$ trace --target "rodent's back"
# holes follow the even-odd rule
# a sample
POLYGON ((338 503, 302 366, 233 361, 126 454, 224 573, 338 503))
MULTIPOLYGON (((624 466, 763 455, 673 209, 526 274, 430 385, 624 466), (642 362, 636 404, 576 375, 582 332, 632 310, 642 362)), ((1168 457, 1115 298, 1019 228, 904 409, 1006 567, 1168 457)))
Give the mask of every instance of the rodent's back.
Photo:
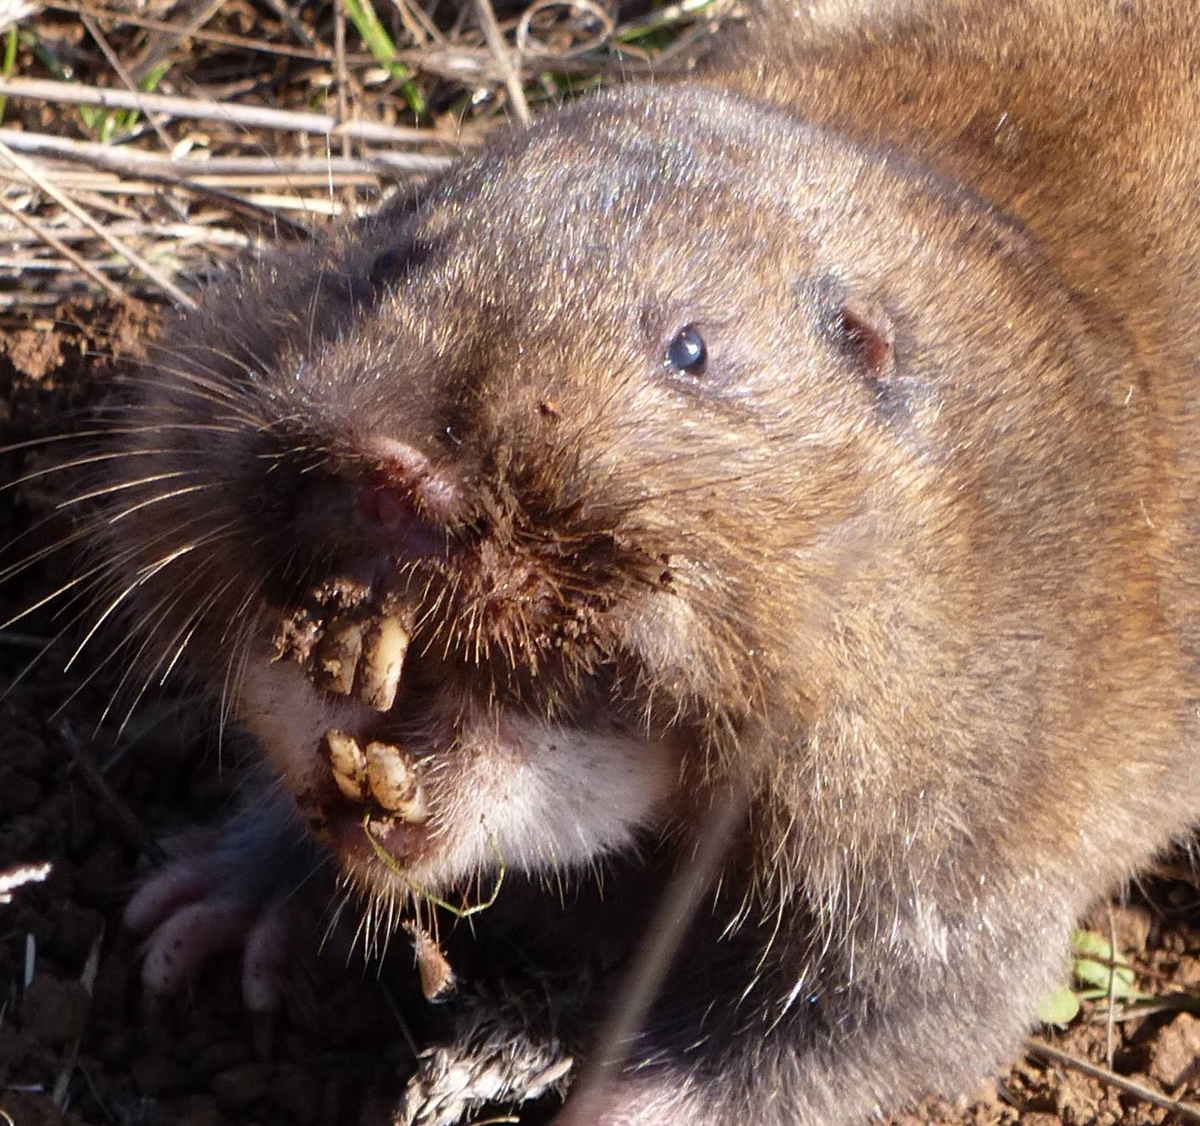
MULTIPOLYGON (((899 354, 910 326, 910 367, 950 404, 976 391, 979 424, 944 428, 943 499, 962 498, 940 543, 910 557, 936 577, 916 604, 949 606, 950 574, 979 576, 972 598, 962 600, 960 622, 926 638, 950 662, 958 641, 968 637, 975 697, 958 726, 940 726, 949 749, 960 731, 994 729, 995 767, 980 764, 980 803, 1020 795, 989 880, 1002 875, 1001 855, 1047 874, 1093 864, 1069 842, 1080 811, 1108 837, 1112 864, 1092 867, 1097 885, 1127 872, 1139 824, 1179 828, 1196 815, 1200 781, 1193 761, 1200 599, 1192 561, 1200 529, 1200 429, 1194 404, 1200 334, 1200 204, 1194 170, 1200 166, 1200 99, 1194 10, 1178 0, 1120 3, 1026 0, 970 3, 764 5, 727 50, 713 52, 703 81, 787 108, 926 188, 925 232, 941 230, 942 280, 897 258, 879 265, 877 225, 892 205, 894 222, 907 223, 898 192, 853 185, 855 204, 830 199, 846 219, 828 252, 894 316, 899 354), (955 295, 954 276, 996 277, 993 301, 955 295), (966 345, 985 325, 996 365, 985 371, 966 345), (1025 333, 1046 345, 1020 354, 1013 345, 1025 333), (1023 746, 1033 749, 1028 769, 1009 773, 1023 746), (1006 284, 1019 276, 1023 291, 1015 306, 1006 284), (936 318, 937 336, 911 347, 936 318), (1018 673, 1040 663, 1054 675, 1018 673), (1072 359, 1051 359, 1061 344, 1072 359)), ((895 752, 914 737, 920 695, 886 696, 886 680, 875 679, 871 722, 883 722, 875 708, 909 709, 895 752)), ((853 797, 809 813, 835 842, 853 797)), ((881 766, 840 764, 856 780, 896 768, 887 754, 881 766)), ((960 747, 945 759, 950 775, 969 760, 960 747)), ((903 510, 917 528, 921 502, 911 494, 903 510)), ((840 669, 840 688, 852 693, 856 670, 840 669)), ((967 830, 978 834, 990 819, 977 809, 967 830)), ((840 843, 861 851, 869 832, 840 843)))
POLYGON ((1200 165, 1200 76, 1196 64, 1195 11, 1186 0, 1034 0, 855 4, 831 0, 804 8, 764 3, 745 30, 709 61, 709 76, 721 85, 792 108, 803 118, 910 159, 969 185, 1025 224, 1055 258, 1064 278, 1079 288, 1121 289, 1128 276, 1135 299, 1138 266, 1155 276, 1174 268, 1175 281, 1195 286, 1193 267, 1200 256, 1200 206, 1192 170, 1200 165))
MULTIPOLYGON (((1122 362, 1092 364, 1088 377, 1122 405, 1110 442, 1113 472, 1133 479, 1162 590, 1160 610, 1170 629, 1179 631, 1184 654, 1200 654, 1200 598, 1191 577, 1190 555, 1200 536, 1200 423, 1195 403, 1200 338, 1200 134, 1200 70, 1195 7, 1186 0, 965 0, 961 3, 827 0, 803 7, 766 3, 708 66, 709 81, 790 107, 802 117, 876 149, 900 164, 914 160, 932 177, 968 187, 1015 224, 1041 254, 1048 281, 1067 294, 1110 359, 1119 351, 1122 362)), ((946 269, 971 268, 967 257, 946 269)))

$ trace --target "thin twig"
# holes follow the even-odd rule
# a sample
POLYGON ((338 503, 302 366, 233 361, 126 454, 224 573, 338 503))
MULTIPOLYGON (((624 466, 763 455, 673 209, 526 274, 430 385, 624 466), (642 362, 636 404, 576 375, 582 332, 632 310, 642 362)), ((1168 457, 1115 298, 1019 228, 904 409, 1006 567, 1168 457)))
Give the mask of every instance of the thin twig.
MULTIPOLYGON (((109 64, 132 95, 138 96, 142 93, 110 44, 106 36, 91 16, 83 13, 81 20, 88 32, 101 50, 109 64)), ((145 114, 146 118, 165 150, 171 151, 172 143, 153 114, 145 114)))
MULTIPOLYGON (((47 170, 47 179, 63 189, 103 196, 114 195, 125 197, 150 194, 160 195, 163 187, 184 192, 199 198, 217 201, 234 213, 241 214, 258 225, 271 227, 275 236, 289 235, 311 239, 313 232, 311 226, 228 189, 267 188, 279 183, 293 190, 300 186, 289 177, 236 179, 213 177, 193 181, 180 177, 141 171, 132 179, 115 173, 98 180, 102 173, 80 174, 65 170, 47 170)), ((0 180, 26 186, 25 179, 0 166, 0 180)), ((122 220, 133 218, 125 209, 109 208, 122 220)), ((106 225, 109 232, 119 238, 120 221, 106 225)), ((96 199, 92 208, 105 207, 101 199, 96 199)), ((323 187, 330 178, 321 176, 319 183, 323 187)), ((375 182, 371 176, 358 181, 375 182)), ((298 205, 304 207, 303 202, 297 198, 298 205)))
POLYGON ((1087 1060, 1033 1038, 1027 1038, 1024 1043, 1025 1050, 1032 1055, 1074 1070, 1178 1115, 1187 1122, 1200 1123, 1200 1106, 1175 1100, 1159 1093, 1146 1086, 1087 1060))
POLYGON ((133 305, 133 299, 114 281, 106 277, 88 261, 64 243, 52 233, 11 205, 4 197, 0 195, 0 206, 8 215, 67 260, 119 302, 133 305))
POLYGON ((178 304, 186 308, 195 308, 195 302, 168 278, 119 240, 114 237, 73 201, 42 176, 39 170, 0 141, 0 154, 14 167, 25 174, 33 184, 52 198, 81 222, 88 226, 118 254, 154 282, 178 304))
POLYGON ((1116 942, 1115 917, 1111 902, 1107 904, 1110 954, 1112 963, 1108 968, 1107 1012, 1106 1029, 1106 1065, 1111 1069, 1113 1065, 1115 1041, 1114 1015, 1116 990, 1118 952, 1116 942))
POLYGON ((283 0, 268 0, 269 6, 288 27, 292 33, 309 47, 323 50, 323 57, 328 57, 328 50, 314 38, 303 24, 291 11, 283 0))
POLYGON ((178 43, 203 26, 220 8, 223 0, 185 0, 172 6, 174 14, 183 16, 181 23, 171 30, 160 32, 150 37, 134 65, 134 73, 140 82, 173 52, 178 43))
POLYGON ((57 729, 72 757, 74 765, 86 783, 96 795, 108 808, 119 828, 131 842, 138 846, 151 863, 159 867, 164 865, 168 858, 164 849, 147 831, 128 805, 112 788, 98 766, 89 750, 74 730, 67 723, 61 722, 57 729))
POLYGON ((142 93, 136 98, 121 90, 41 79, 0 78, 0 95, 59 103, 98 105, 110 108, 137 109, 147 113, 160 112, 175 117, 223 122, 243 126, 350 137, 369 142, 408 144, 436 142, 448 148, 457 148, 456 143, 431 130, 357 121, 341 121, 334 115, 278 109, 270 107, 218 102, 214 100, 142 93))
MULTIPOLYGON (((186 24, 155 19, 125 11, 112 10, 99 5, 75 3, 71 0, 59 0, 46 5, 51 8, 89 14, 98 19, 154 31, 159 31, 181 37, 185 34, 198 42, 316 61, 328 61, 330 54, 328 49, 310 41, 308 46, 303 48, 247 36, 189 28, 186 24)), ((373 57, 365 53, 352 59, 357 64, 371 61, 373 57)), ((283 5, 271 5, 279 9, 283 5)))
POLYGON ((372 152, 358 157, 283 157, 261 156, 176 158, 126 146, 112 146, 69 139, 49 134, 0 127, 0 140, 14 150, 39 155, 54 155, 120 173, 142 175, 153 173, 166 177, 172 174, 186 178, 199 177, 211 173, 277 173, 283 175, 311 173, 356 174, 372 173, 391 178, 403 174, 429 174, 441 171, 453 163, 454 157, 419 153, 372 152))
MULTIPOLYGON (((155 240, 160 242, 193 245, 199 244, 208 246, 241 250, 251 245, 255 240, 243 232, 226 227, 179 221, 165 223, 157 220, 138 220, 111 224, 111 230, 120 236, 155 240)), ((94 238, 89 229, 73 227, 55 227, 53 234, 59 241, 68 245, 94 238)), ((17 247, 37 241, 44 241, 41 231, 23 232, 15 231, 7 234, 11 246, 17 247)), ((15 644, 14 635, 6 631, 0 635, 0 644, 15 644)), ((28 645, 44 645, 44 640, 29 638, 28 645)))
POLYGON ((445 38, 420 4, 411 3, 407 0, 391 0, 398 12, 400 19, 406 30, 418 46, 423 46, 429 42, 445 43, 445 38))
MULTIPOLYGON (((119 177, 135 176, 150 185, 174 188, 201 197, 215 198, 231 210, 245 215, 257 223, 288 228, 287 233, 311 238, 312 232, 307 225, 292 219, 279 216, 276 212, 225 189, 218 183, 191 179, 179 173, 178 163, 165 156, 155 156, 136 150, 73 141, 14 130, 0 129, 0 145, 14 141, 28 152, 47 152, 105 170, 119 177)), ((126 180, 107 189, 134 192, 139 186, 126 180)), ((188 166, 204 168, 204 161, 191 161, 188 166)), ((47 180, 58 181, 59 175, 47 175, 47 180)), ((107 190, 101 186, 92 190, 107 190)))
MULTIPOLYGON (((334 67, 337 108, 339 118, 344 121, 349 119, 348 80, 348 70, 346 62, 345 25, 345 13, 344 0, 336 0, 335 6, 334 25, 335 40, 334 47, 334 67)), ((350 137, 342 135, 341 154, 344 159, 351 156, 350 137)))
POLYGON ((528 127, 531 120, 530 110, 523 89, 518 68, 501 32, 490 0, 474 0, 479 23, 486 42, 501 71, 514 114, 522 126, 528 127))
POLYGON ((60 1109, 65 1109, 70 1081, 72 1075, 78 1063, 79 1053, 87 1020, 90 1015, 105 927, 101 926, 93 941, 80 976, 80 981, 88 1000, 87 1008, 81 1015, 78 1026, 73 1031, 73 1035, 51 1094, 52 1100, 60 1109))
POLYGON ((594 1121, 606 1091, 627 1059, 630 1043, 640 1029, 701 902, 713 884, 748 809, 747 794, 732 787, 715 797, 703 834, 696 843, 695 852, 671 881, 650 923, 644 944, 638 951, 614 999, 596 1041, 591 1058, 576 1083, 561 1117, 554 1120, 564 1126, 581 1126, 594 1121))

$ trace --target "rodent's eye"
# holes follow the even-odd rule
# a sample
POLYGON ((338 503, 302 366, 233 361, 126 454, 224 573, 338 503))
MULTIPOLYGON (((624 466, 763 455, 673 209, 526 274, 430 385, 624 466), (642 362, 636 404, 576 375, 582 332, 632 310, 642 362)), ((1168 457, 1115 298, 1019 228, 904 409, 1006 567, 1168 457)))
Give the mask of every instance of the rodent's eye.
POLYGON ((707 349, 703 338, 696 326, 689 324, 679 331, 666 350, 664 361, 667 366, 681 373, 694 377, 698 377, 704 374, 707 362, 707 349))
POLYGON ((401 262, 401 255, 394 249, 388 249, 379 254, 375 259, 370 269, 370 279, 375 284, 381 284, 391 279, 398 272, 398 268, 401 262))
POLYGON ((399 244, 381 251, 374 259, 369 269, 369 277, 372 284, 379 287, 386 286, 397 282, 420 267, 432 256, 432 246, 419 240, 402 240, 399 244))

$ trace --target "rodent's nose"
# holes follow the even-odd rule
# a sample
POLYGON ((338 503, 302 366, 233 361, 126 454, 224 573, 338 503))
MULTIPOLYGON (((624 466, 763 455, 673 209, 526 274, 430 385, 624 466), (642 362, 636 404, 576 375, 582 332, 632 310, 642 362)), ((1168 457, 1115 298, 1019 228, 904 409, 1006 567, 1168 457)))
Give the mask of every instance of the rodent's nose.
POLYGON ((386 549, 400 557, 417 557, 446 552, 447 531, 461 510, 460 492, 446 476, 436 470, 427 456, 414 447, 389 437, 368 442, 367 452, 377 458, 373 472, 365 482, 359 496, 359 512, 375 529, 386 549))

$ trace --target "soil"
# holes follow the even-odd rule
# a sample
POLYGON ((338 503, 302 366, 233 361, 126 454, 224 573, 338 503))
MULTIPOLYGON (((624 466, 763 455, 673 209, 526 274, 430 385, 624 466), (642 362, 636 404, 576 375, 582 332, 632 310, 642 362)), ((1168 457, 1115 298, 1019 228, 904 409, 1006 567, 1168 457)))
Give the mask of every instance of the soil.
MULTIPOLYGON (((299 950, 281 1012, 270 1020, 250 1018, 242 1006, 235 958, 215 956, 185 997, 166 1003, 143 995, 136 942, 120 925, 122 906, 165 840, 218 818, 237 786, 180 690, 152 688, 128 715, 117 661, 105 660, 106 641, 89 641, 87 659, 71 659, 82 637, 69 596, 30 612, 0 632, 0 1122, 16 1126, 251 1126, 380 1126, 388 1122, 417 1060, 404 1010, 373 976, 322 961, 313 950, 299 950)), ((1038 1042, 1134 1082, 1174 1110, 1034 1048, 988 1090, 958 1107, 934 1102, 893 1120, 896 1126, 1128 1126, 1200 1120, 1200 898, 1184 856, 1110 906, 1103 903, 1086 923, 1128 959, 1142 998, 1106 1022, 1104 1001, 1087 1001, 1069 1027, 1037 1029, 1038 1042)), ((122 274, 129 300, 101 299, 62 263, 30 250, 29 268, 8 274, 0 323, 0 485, 0 624, 8 621, 66 582, 79 559, 68 544, 71 511, 55 509, 69 492, 60 473, 27 478, 69 458, 72 442, 54 439, 87 428, 87 413, 112 400, 116 375, 140 354, 160 315, 161 304, 141 302, 145 278, 122 274)), ((42 43, 69 44, 76 67, 101 67, 96 50, 62 23, 35 14, 31 27, 42 43)), ((80 126, 58 106, 24 111, 23 128, 73 134, 80 126)), ((247 37, 262 31, 262 14, 248 5, 227 4, 221 29, 247 37)), ((175 64, 213 83, 216 54, 198 49, 175 64)), ((185 283, 203 275, 211 255, 180 251, 178 279, 185 283)), ((221 46, 222 82, 249 81, 221 46)), ((452 104, 444 77, 424 88, 437 107, 452 104)), ((77 241, 86 257, 107 263, 107 252, 77 241)), ((508 1121, 493 1110, 477 1112, 475 1120, 508 1121)), ((116 36, 117 53, 136 43, 116 36)))

